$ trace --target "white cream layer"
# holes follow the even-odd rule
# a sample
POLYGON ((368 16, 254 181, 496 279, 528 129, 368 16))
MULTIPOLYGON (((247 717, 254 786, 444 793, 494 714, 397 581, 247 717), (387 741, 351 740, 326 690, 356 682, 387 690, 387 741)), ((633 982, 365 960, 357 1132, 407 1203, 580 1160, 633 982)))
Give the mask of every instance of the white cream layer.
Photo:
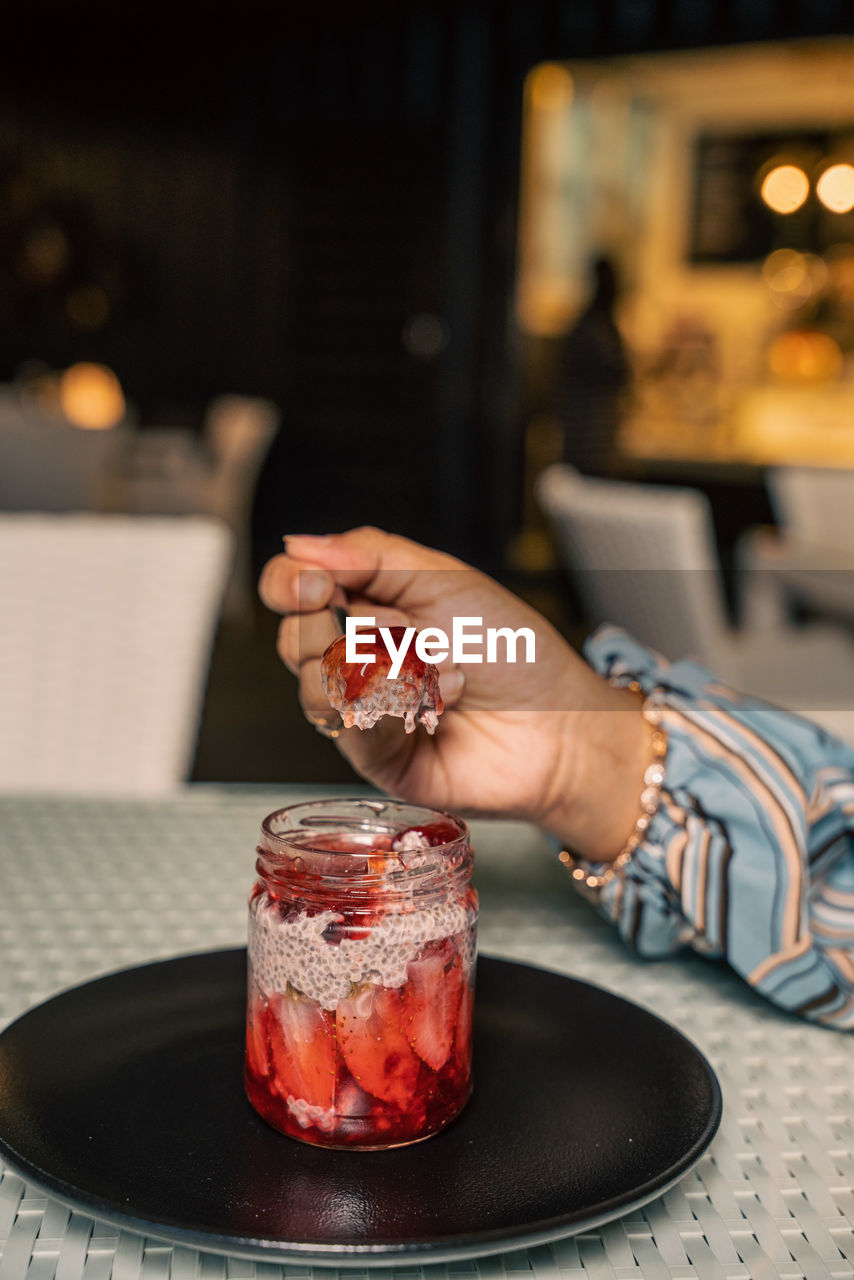
MULTIPOLYGON (((466 933, 475 920, 461 903, 450 903, 405 913, 388 913, 372 926, 366 938, 331 942, 322 936, 329 926, 344 919, 339 913, 328 911, 282 920, 278 905, 262 893, 253 903, 254 920, 250 929, 249 953, 254 979, 262 994, 269 996, 284 991, 289 984, 325 1009, 334 1012, 339 1001, 349 995, 354 984, 370 982, 392 988, 400 987, 407 979, 407 967, 426 943, 466 933)), ((458 939, 464 962, 472 962, 473 939, 458 939)))

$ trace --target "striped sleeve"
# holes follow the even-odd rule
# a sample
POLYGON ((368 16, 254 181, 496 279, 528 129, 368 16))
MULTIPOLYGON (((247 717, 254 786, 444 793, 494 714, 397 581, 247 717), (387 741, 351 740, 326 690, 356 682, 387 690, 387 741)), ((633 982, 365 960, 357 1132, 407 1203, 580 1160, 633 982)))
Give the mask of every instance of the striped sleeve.
POLYGON ((664 956, 687 946, 727 961, 752 987, 784 1009, 839 1029, 854 1029, 854 751, 807 720, 724 687, 710 672, 692 661, 669 663, 614 627, 604 627, 589 639, 584 653, 595 669, 616 682, 636 680, 659 708, 668 737, 666 778, 659 807, 630 863, 592 896, 628 942, 644 956, 664 956))

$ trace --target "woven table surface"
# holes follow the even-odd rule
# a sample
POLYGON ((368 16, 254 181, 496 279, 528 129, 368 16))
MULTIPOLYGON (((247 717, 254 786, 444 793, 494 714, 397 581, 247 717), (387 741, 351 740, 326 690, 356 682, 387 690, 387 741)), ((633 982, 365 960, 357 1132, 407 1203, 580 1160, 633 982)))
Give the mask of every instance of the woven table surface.
MULTIPOLYGON (((523 824, 473 823, 481 907, 479 946, 486 953, 541 965, 618 992, 677 1026, 702 1049, 718 1075, 725 1103, 721 1128, 700 1163, 663 1197, 604 1227, 535 1248, 448 1264, 341 1269, 341 1276, 412 1277, 582 1277, 662 1280, 854 1277, 854 1037, 800 1023, 768 1006, 718 963, 688 955, 657 963, 639 962, 576 894, 543 837, 523 824)), ((140 801, 0 797, 0 1027, 56 992, 111 971, 181 954, 242 945, 246 930, 246 897, 254 876, 254 851, 260 819, 274 808, 334 789, 196 786, 168 800, 140 801)), ((187 1280, 191 1277, 334 1277, 337 1268, 250 1261, 167 1244, 92 1219, 60 1205, 0 1162, 0 1280, 187 1280)))

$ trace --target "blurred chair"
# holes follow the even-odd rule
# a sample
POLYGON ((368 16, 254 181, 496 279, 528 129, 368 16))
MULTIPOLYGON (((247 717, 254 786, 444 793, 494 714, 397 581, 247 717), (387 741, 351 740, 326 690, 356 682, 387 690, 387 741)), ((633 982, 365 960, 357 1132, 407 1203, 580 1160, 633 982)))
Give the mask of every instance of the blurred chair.
POLYGON ((854 469, 791 466, 774 468, 767 473, 766 484, 779 531, 755 530, 740 548, 740 568, 751 584, 752 601, 761 601, 766 619, 786 619, 797 608, 838 620, 854 621, 854 469))
POLYGON ((845 550, 854 554, 854 470, 846 468, 827 468, 800 466, 772 467, 768 472, 766 478, 773 511, 787 538, 799 546, 845 550))
POLYGON ((151 426, 137 432, 125 458, 123 475, 117 487, 117 508, 142 516, 185 515, 211 516, 223 521, 234 534, 234 552, 223 607, 231 620, 251 618, 255 600, 255 582, 252 578, 252 550, 251 527, 252 503, 261 466, 279 427, 279 407, 261 396, 216 396, 207 406, 201 436, 188 429, 151 426))
POLYGON ((737 629, 729 622, 721 578, 710 508, 706 497, 696 490, 587 478, 560 463, 542 472, 536 483, 536 495, 552 526, 561 555, 592 625, 608 621, 628 629, 635 637, 671 659, 693 657, 736 688, 806 715, 854 744, 854 642, 843 629, 832 626, 798 626, 777 620, 774 626, 737 629))
POLYGON ((101 515, 42 515, 0 513, 0 790, 150 795, 169 791, 187 778, 191 766, 210 653, 231 558, 233 536, 221 522, 208 519, 101 515))
POLYGON ((201 438, 186 428, 150 427, 138 432, 128 456, 123 484, 122 508, 137 514, 201 514, 220 519, 233 531, 235 547, 223 610, 232 618, 250 618, 255 597, 255 584, 252 579, 251 510, 259 472, 279 426, 280 412, 273 402, 261 397, 222 395, 213 399, 207 407, 201 438))
POLYGON ((121 425, 102 430, 83 430, 60 418, 40 414, 22 404, 15 393, 5 389, 0 396, 0 510, 60 512, 79 510, 97 511, 103 507, 110 478, 128 439, 128 429, 121 425))
POLYGON ((204 489, 203 510, 224 520, 234 532, 236 543, 232 572, 224 606, 230 615, 245 615, 255 598, 255 584, 252 579, 251 508, 260 470, 280 425, 280 411, 273 402, 265 398, 229 394, 216 397, 208 406, 203 427, 204 444, 210 465, 204 489))
POLYGON ((207 462, 194 432, 190 428, 170 427, 148 427, 135 432, 122 461, 122 467, 114 488, 116 509, 139 515, 174 515, 201 514, 204 506, 203 496, 207 477, 207 462))

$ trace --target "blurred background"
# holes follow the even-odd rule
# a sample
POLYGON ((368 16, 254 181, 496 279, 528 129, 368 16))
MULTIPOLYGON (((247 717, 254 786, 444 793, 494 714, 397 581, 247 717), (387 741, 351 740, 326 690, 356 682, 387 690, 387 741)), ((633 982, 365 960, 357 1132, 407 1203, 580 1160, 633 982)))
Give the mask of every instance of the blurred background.
POLYGON ((291 681, 274 656, 276 622, 254 599, 256 574, 287 532, 329 532, 367 521, 449 550, 493 573, 546 612, 576 645, 603 612, 644 632, 631 602, 665 572, 657 613, 697 617, 683 643, 745 679, 745 637, 793 635, 800 656, 780 656, 781 688, 825 660, 803 655, 804 633, 832 644, 839 687, 846 689, 854 599, 847 591, 854 545, 854 333, 854 21, 844 0, 435 0, 319 6, 248 3, 217 8, 35 3, 3 16, 6 56, 0 88, 0 513, 215 519, 231 532, 232 551, 189 770, 193 778, 238 781, 346 780, 350 772, 300 718, 291 681), (660 490, 699 495, 692 526, 668 525, 660 490), (832 509, 835 528, 798 534, 795 512, 832 509), (570 509, 591 512, 584 529, 561 522, 561 483, 573 485, 570 509), (714 584, 692 603, 675 601, 678 574, 714 584), (790 479, 832 484, 798 505, 790 479), (648 575, 603 599, 598 574, 614 587, 623 571, 648 575), (638 513, 646 496, 653 500, 655 538, 638 513))

